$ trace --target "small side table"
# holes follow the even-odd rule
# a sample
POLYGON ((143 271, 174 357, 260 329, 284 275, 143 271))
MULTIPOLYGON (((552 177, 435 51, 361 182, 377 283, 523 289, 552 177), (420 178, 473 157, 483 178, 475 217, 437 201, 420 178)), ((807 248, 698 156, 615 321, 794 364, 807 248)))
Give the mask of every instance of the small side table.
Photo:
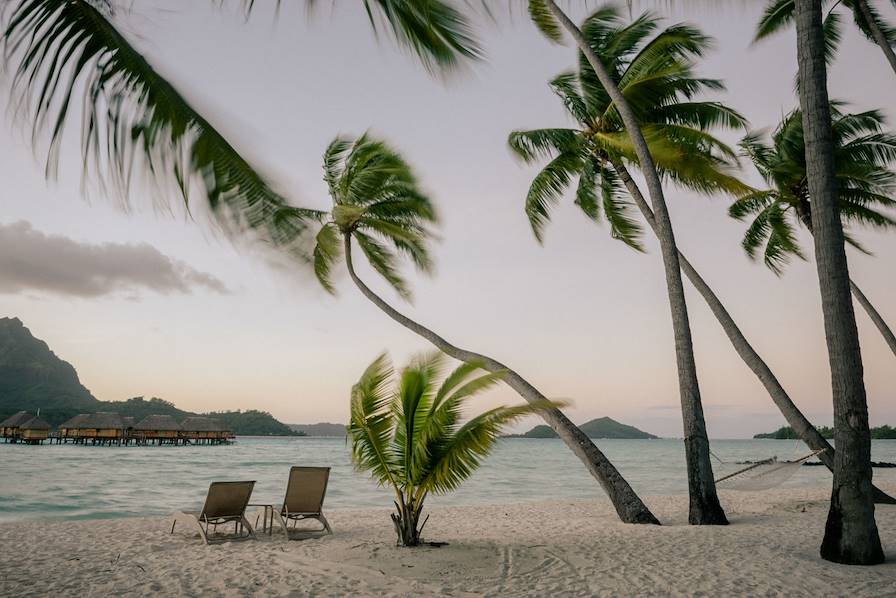
MULTIPOLYGON (((261 504, 259 503, 255 504, 251 503, 246 506, 249 507, 260 507, 264 509, 263 518, 262 533, 267 533, 270 537, 273 532, 273 527, 275 508, 273 504, 261 504)), ((256 523, 257 525, 257 518, 256 523)))

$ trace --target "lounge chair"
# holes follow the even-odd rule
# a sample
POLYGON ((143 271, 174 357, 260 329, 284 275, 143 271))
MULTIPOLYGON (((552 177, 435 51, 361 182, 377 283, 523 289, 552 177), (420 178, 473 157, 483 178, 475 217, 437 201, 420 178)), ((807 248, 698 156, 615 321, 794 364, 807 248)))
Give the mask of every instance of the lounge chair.
POLYGON ((273 515, 278 521, 288 541, 289 533, 288 524, 292 522, 294 528, 298 521, 306 519, 315 519, 323 525, 322 529, 308 531, 332 533, 331 527, 321 511, 325 496, 330 472, 330 467, 304 467, 294 466, 290 470, 286 493, 283 504, 280 510, 274 510, 273 515))
POLYGON ((226 539, 256 537, 253 528, 244 515, 254 487, 255 481, 243 481, 241 482, 214 482, 210 484, 204 506, 200 512, 192 512, 184 511, 175 513, 170 534, 173 534, 176 523, 180 517, 188 518, 196 526, 204 543, 209 545, 209 527, 215 532, 217 526, 230 522, 234 522, 234 535, 226 539), (244 537, 242 532, 245 529, 247 533, 244 537))

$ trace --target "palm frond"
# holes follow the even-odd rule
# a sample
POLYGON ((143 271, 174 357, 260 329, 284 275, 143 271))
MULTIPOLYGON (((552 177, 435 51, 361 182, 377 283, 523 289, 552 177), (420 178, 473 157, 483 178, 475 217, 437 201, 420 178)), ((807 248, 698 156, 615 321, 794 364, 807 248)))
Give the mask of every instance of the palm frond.
POLYGON ((446 493, 454 490, 475 471, 483 459, 490 451, 501 432, 506 425, 522 417, 556 407, 555 403, 547 401, 511 407, 497 407, 471 419, 446 441, 439 452, 435 454, 427 477, 419 483, 426 491, 438 494, 446 493))
POLYGON ((508 144, 513 153, 525 162, 530 163, 546 158, 553 158, 556 154, 574 151, 581 144, 579 131, 572 129, 554 128, 550 129, 540 129, 525 131, 513 131, 508 138, 508 144))
POLYGON ((352 444, 352 459, 356 469, 360 471, 369 471, 374 479, 382 485, 388 483, 396 486, 395 473, 396 463, 390 449, 390 444, 394 429, 394 419, 392 405, 395 395, 386 388, 392 377, 392 368, 386 354, 381 354, 365 371, 352 389, 350 407, 350 419, 347 431, 352 444))
POLYGON ((382 244, 363 232, 355 231, 353 236, 357 241, 360 248, 375 271, 380 274, 399 295, 406 300, 410 300, 411 294, 406 282, 399 272, 397 266, 397 259, 395 254, 382 244))
POLYGON ((795 4, 794 0, 772 0, 766 4, 754 38, 755 42, 780 31, 791 25, 795 17, 795 4))
POLYGON ((539 242, 543 242, 543 233, 544 227, 549 220, 551 207, 558 202, 561 195, 570 184, 573 177, 577 175, 582 166, 582 160, 579 153, 565 152, 560 154, 545 166, 536 176, 533 180, 526 198, 525 210, 535 237, 539 242))
POLYGON ((203 199, 225 231, 233 233, 252 228, 264 241, 298 250, 297 238, 309 232, 305 211, 293 212, 286 227, 276 215, 290 204, 168 80, 164 78, 112 23, 111 17, 86 0, 19 0, 9 11, 1 37, 6 61, 19 61, 13 68, 12 89, 19 116, 30 119, 35 143, 48 131, 47 176, 55 176, 65 131, 72 114, 81 114, 81 152, 85 180, 96 179, 103 192, 129 205, 134 176, 146 176, 156 187, 155 199, 162 205, 178 194, 190 209, 190 187, 200 186, 203 199))
POLYGON ((316 243, 313 252, 313 263, 316 277, 327 292, 335 295, 335 289, 330 278, 331 269, 334 263, 342 258, 342 240, 337 226, 333 223, 327 223, 320 228, 316 238, 316 243))
POLYGON ((563 34, 561 28, 543 0, 528 0, 528 9, 531 20, 542 34, 550 41, 558 44, 563 42, 563 34))

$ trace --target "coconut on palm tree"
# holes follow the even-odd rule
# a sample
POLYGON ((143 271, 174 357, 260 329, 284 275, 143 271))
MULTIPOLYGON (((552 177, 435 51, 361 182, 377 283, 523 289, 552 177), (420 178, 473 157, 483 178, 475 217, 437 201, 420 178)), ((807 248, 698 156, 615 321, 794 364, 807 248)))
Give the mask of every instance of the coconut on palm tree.
MULTIPOLYGON (((410 290, 400 270, 399 258, 407 258, 423 273, 432 267, 428 246, 436 215, 430 199, 421 189, 410 167, 399 154, 384 143, 364 135, 356 139, 337 138, 328 147, 324 156, 324 176, 333 204, 332 211, 317 216, 321 223, 313 253, 314 270, 325 289, 333 292, 332 270, 337 263, 344 262, 351 278, 362 294, 397 323, 430 342, 449 356, 466 363, 474 363, 491 373, 502 372, 505 382, 528 402, 543 405, 546 397, 519 374, 493 358, 458 347, 428 328, 405 316, 372 290, 359 276, 354 267, 354 251, 355 245, 373 269, 401 296, 409 298, 410 290)), ((585 465, 607 493, 622 520, 631 523, 659 523, 613 465, 588 437, 558 409, 552 408, 539 413, 585 465)), ((278 218, 287 222, 293 217, 292 209, 284 209, 278 218)))
MULTIPOLYGON (((626 71, 631 55, 639 46, 627 43, 628 36, 637 39, 644 28, 650 28, 649 19, 636 21, 618 38, 622 45, 619 50, 602 42, 616 30, 612 9, 600 9, 579 28, 560 8, 554 0, 530 0, 529 7, 532 20, 551 41, 560 42, 564 30, 572 36, 583 58, 593 73, 587 94, 592 96, 589 101, 602 101, 610 113, 604 121, 617 120, 625 132, 614 131, 616 137, 638 163, 644 176, 652 206, 656 235, 661 249, 672 320, 683 422, 689 489, 689 521, 693 524, 727 524, 727 519, 719 502, 714 482, 687 307, 681 273, 681 264, 666 203, 661 175, 665 162, 662 155, 653 156, 650 139, 657 134, 646 122, 643 126, 638 117, 639 106, 624 94, 628 79, 639 76, 637 70, 626 71)), ((694 53, 686 36, 683 41, 660 44, 653 50, 644 47, 643 53, 659 55, 652 60, 644 60, 645 66, 667 63, 644 82, 650 87, 653 82, 675 77, 683 67, 679 58, 694 53)), ((689 142, 700 146, 713 145, 703 134, 689 142)), ((599 137, 601 145, 612 140, 612 135, 599 137)), ((690 137, 688 127, 682 127, 682 136, 690 137)), ((717 153, 707 150, 704 155, 718 157, 717 153)), ((660 133, 659 142, 653 141, 657 147, 664 141, 660 133)))
MULTIPOLYGON (((769 188, 750 192, 733 203, 728 211, 731 216, 740 220, 751 220, 742 243, 749 256, 755 259, 761 254, 766 265, 779 276, 792 257, 806 259, 795 230, 801 226, 812 232, 812 206, 807 175, 805 146, 801 111, 795 110, 783 118, 768 141, 759 133, 748 135, 741 144, 744 154, 751 160, 769 188)), ((835 103, 832 115, 835 177, 838 185, 837 206, 844 229, 851 225, 870 226, 881 230, 896 227, 896 201, 891 196, 896 189, 896 175, 888 168, 896 158, 896 136, 885 130, 885 118, 879 110, 872 110, 859 113, 844 113, 835 103)), ((881 315, 854 281, 849 280, 854 297, 867 312, 892 351, 896 356, 896 337, 881 315)), ((868 253, 848 231, 844 230, 845 241, 862 252, 868 253)))
MULTIPOLYGON (((639 27, 623 27, 617 11, 604 11, 604 18, 619 22, 614 33, 590 40, 595 49, 624 47, 624 43, 641 46, 640 52, 629 52, 622 91, 639 111, 638 116, 654 155, 663 166, 663 172, 682 186, 702 192, 743 194, 748 188, 730 175, 735 160, 734 151, 713 135, 716 128, 744 128, 746 122, 736 111, 718 102, 694 100, 692 96, 723 88, 722 81, 695 77, 692 60, 708 48, 710 40, 691 27, 676 25, 655 33, 657 19, 645 15, 638 19, 639 27), (651 72, 668 71, 668 78, 654 85, 651 72), (669 58, 678 63, 677 69, 666 69, 669 58), (640 84, 644 78, 652 85, 640 84)), ((540 241, 552 209, 568 187, 575 187, 575 202, 587 218, 598 220, 603 212, 614 237, 639 250, 639 225, 630 215, 631 207, 619 186, 624 187, 652 230, 656 228, 654 214, 628 169, 639 166, 605 95, 595 94, 594 76, 589 64, 580 60, 578 71, 557 76, 550 85, 561 100, 575 128, 558 128, 513 132, 508 141, 514 153, 528 163, 549 162, 534 179, 526 199, 526 211, 536 236, 540 241)), ((739 356, 757 377, 790 426, 809 447, 820 452, 820 458, 832 471, 835 453, 831 445, 797 407, 772 370, 752 346, 717 295, 682 253, 678 252, 682 271, 713 312, 739 356)), ((895 500, 876 488, 875 495, 877 502, 891 503, 895 500)))
POLYGON ((416 358, 395 377, 387 356, 383 354, 370 364, 352 390, 348 431, 355 469, 369 473, 376 482, 394 490, 396 511, 391 516, 399 544, 416 547, 421 541, 421 532, 426 521, 419 523, 427 496, 450 493, 471 476, 491 450, 505 426, 522 417, 557 405, 547 401, 508 407, 496 407, 462 422, 462 411, 469 400, 499 382, 503 376, 503 372, 481 374, 476 363, 462 364, 446 375, 444 354, 437 352, 416 358))
MULTIPOLYGON (((111 0, 14 0, 0 9, 0 40, 11 81, 11 90, 17 118, 32 125, 32 139, 48 142, 47 177, 54 176, 67 125, 80 130, 84 176, 97 182, 101 190, 128 205, 131 201, 131 182, 139 176, 150 178, 156 202, 165 205, 179 197, 192 209, 197 202, 210 208, 217 222, 230 234, 251 230, 254 236, 277 248, 299 250, 307 245, 298 239, 310 230, 311 212, 296 211, 288 226, 273 216, 291 203, 216 128, 207 114, 202 114, 175 85, 163 76, 124 32, 122 20, 133 10, 133 3, 111 0)), ((444 0, 363 0, 362 6, 374 27, 386 29, 402 47, 412 50, 428 69, 443 71, 453 69, 466 60, 482 55, 467 18, 444 0)), ((254 2, 242 2, 248 12, 254 2)))

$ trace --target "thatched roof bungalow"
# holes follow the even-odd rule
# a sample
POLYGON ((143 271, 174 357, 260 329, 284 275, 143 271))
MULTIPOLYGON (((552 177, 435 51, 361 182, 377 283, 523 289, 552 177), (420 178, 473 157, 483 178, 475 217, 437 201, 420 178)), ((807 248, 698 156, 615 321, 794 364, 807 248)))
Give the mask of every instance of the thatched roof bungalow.
POLYGON ((81 423, 87 418, 89 417, 88 414, 80 414, 67 420, 58 426, 58 430, 60 437, 67 438, 72 438, 77 437, 77 433, 80 428, 81 423))
POLYGON ((124 437, 125 424, 124 419, 117 413, 105 412, 90 414, 81 414, 65 422, 59 426, 60 436, 67 438, 74 438, 108 440, 118 440, 124 437))
POLYGON ((139 439, 146 440, 174 440, 178 439, 181 427, 174 417, 169 415, 151 415, 138 422, 133 428, 133 436, 139 439))
POLYGON ((50 426, 47 422, 36 416, 34 416, 19 426, 19 436, 23 441, 31 443, 39 443, 48 438, 50 426))
POLYGON ((212 418, 202 417, 190 417, 181 422, 181 437, 193 440, 215 440, 229 438, 231 434, 220 421, 212 418))
POLYGON ((26 411, 20 411, 10 417, 0 422, 0 437, 9 438, 17 438, 22 424, 33 418, 34 415, 26 411))

